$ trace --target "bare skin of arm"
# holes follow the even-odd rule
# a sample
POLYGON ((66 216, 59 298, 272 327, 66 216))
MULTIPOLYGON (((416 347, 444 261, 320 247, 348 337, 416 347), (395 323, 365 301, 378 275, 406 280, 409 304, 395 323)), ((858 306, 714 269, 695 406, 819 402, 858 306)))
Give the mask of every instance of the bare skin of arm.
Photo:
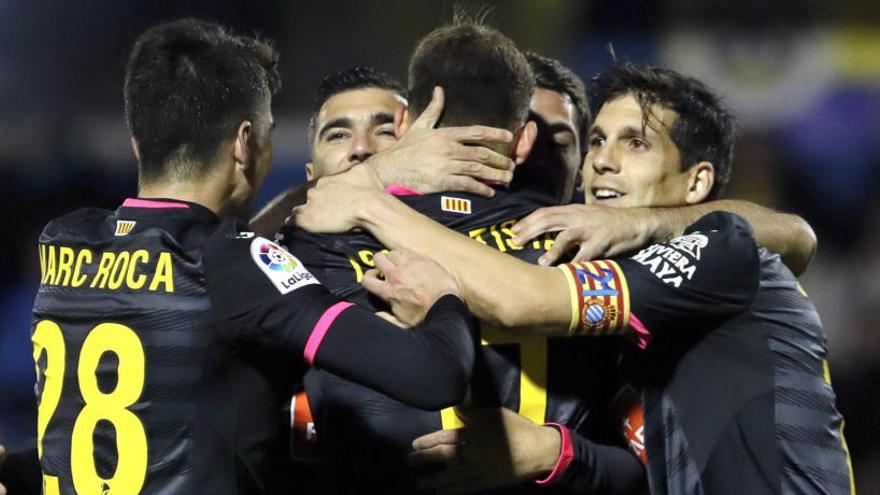
POLYGON ((685 228, 703 216, 714 211, 727 211, 740 215, 752 225, 757 243, 778 254, 796 276, 805 271, 816 250, 816 237, 808 223, 798 216, 777 212, 750 202, 735 200, 719 200, 695 205, 667 208, 614 208, 596 205, 568 205, 540 209, 516 224, 512 229, 517 235, 514 241, 523 244, 546 232, 560 232, 553 247, 541 259, 541 265, 553 264, 568 252, 576 250, 573 261, 608 258, 625 254, 652 243, 665 241, 682 234, 685 228))
MULTIPOLYGON (((507 184, 512 180, 514 161, 492 149, 492 145, 512 142, 513 134, 508 130, 477 125, 462 127, 434 128, 443 111, 444 99, 443 90, 436 88, 431 102, 394 146, 372 156, 362 164, 340 174, 360 174, 371 178, 358 183, 379 188, 395 185, 400 185, 425 193, 445 191, 461 191, 491 197, 495 191, 483 181, 507 184)), ((300 185, 283 192, 262 209, 250 222, 252 230, 264 234, 272 234, 282 226, 292 208, 305 202, 302 194, 304 185, 300 185)))
MULTIPOLYGON (((471 311, 480 319, 509 328, 522 327, 539 327, 544 335, 566 335, 571 321, 571 309, 568 284, 561 270, 533 265, 495 251, 441 225, 413 210, 390 195, 376 189, 354 186, 338 180, 322 180, 320 186, 310 190, 308 205, 296 211, 295 222, 301 227, 314 232, 343 232, 358 227, 369 230, 380 242, 392 249, 406 249, 433 258, 453 274, 471 311)), ((370 289, 382 298, 382 284, 374 284, 370 289)), ((375 258, 377 265, 382 263, 383 254, 377 254, 375 258)), ((396 289, 388 285, 389 294, 396 289)))
POLYGON ((292 209, 305 203, 307 190, 314 184, 314 181, 297 185, 283 192, 274 198, 255 215, 250 221, 249 226, 255 232, 261 235, 270 237, 279 230, 289 216, 292 209))

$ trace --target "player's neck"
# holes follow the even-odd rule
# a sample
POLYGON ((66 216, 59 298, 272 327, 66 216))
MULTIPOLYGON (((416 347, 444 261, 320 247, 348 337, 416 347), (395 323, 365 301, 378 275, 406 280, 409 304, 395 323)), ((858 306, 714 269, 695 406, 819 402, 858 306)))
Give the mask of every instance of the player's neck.
POLYGON ((215 184, 210 177, 202 180, 190 182, 172 181, 159 181, 139 184, 138 196, 142 198, 162 198, 179 200, 198 204, 207 208, 219 215, 229 198, 229 189, 221 184, 215 184))

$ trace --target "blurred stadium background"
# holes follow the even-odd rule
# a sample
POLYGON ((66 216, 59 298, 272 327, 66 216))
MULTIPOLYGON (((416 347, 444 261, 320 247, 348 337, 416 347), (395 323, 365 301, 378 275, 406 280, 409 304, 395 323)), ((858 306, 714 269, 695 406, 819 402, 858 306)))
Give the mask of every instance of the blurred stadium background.
MULTIPOLYGON (((801 280, 821 311, 828 335, 832 373, 861 492, 880 494, 880 198, 880 2, 850 0, 824 1, 741 0, 726 2, 692 2, 684 0, 513 0, 494 3, 490 22, 510 35, 521 47, 560 59, 586 79, 611 61, 607 44, 611 43, 618 58, 672 67, 703 79, 724 94, 740 120, 739 140, 729 197, 746 199, 805 216, 819 235, 819 255, 801 280)), ((93 205, 114 208, 122 199, 135 194, 136 172, 124 121, 121 87, 127 53, 136 35, 155 22, 189 16, 215 20, 247 33, 258 32, 275 40, 283 55, 284 89, 276 101, 275 167, 256 206, 290 185, 304 180, 303 165, 308 157, 306 130, 314 91, 323 74, 358 64, 372 64, 404 80, 407 59, 415 40, 451 15, 453 1, 410 0, 293 2, 135 1, 96 2, 0 0, 0 270, 0 443, 13 444, 34 436, 33 369, 29 339, 30 310, 37 281, 36 237, 46 220, 78 206, 93 205)))

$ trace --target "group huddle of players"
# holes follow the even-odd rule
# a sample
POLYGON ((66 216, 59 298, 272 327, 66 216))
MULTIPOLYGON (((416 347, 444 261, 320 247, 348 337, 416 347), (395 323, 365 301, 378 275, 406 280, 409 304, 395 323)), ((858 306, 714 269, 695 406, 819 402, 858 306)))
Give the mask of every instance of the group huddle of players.
POLYGON ((159 25, 142 34, 131 52, 125 80, 126 116, 139 166, 139 193, 114 211, 85 208, 51 221, 40 237, 41 284, 34 306, 32 336, 37 373, 38 431, 35 448, 8 453, 0 477, 8 493, 552 493, 851 493, 853 483, 818 314, 794 276, 805 269, 816 246, 812 231, 801 219, 740 201, 719 200, 730 173, 734 139, 733 118, 717 96, 700 82, 671 70, 620 63, 591 79, 588 90, 574 73, 555 60, 522 51, 500 31, 473 20, 459 19, 426 35, 413 50, 406 88, 378 70, 360 66, 323 79, 310 125, 309 183, 287 191, 250 219, 250 203, 271 165, 272 96, 281 89, 277 52, 267 43, 207 22, 186 19, 159 25), (585 199, 571 202, 580 184, 585 199))

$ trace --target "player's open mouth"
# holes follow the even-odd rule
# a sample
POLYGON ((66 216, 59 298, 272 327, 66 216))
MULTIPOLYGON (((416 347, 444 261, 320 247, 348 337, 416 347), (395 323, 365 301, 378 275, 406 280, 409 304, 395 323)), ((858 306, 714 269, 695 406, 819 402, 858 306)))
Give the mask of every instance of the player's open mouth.
POLYGON ((618 198, 623 196, 626 194, 615 190, 606 188, 592 188, 591 190, 594 198, 599 201, 604 200, 618 198))

